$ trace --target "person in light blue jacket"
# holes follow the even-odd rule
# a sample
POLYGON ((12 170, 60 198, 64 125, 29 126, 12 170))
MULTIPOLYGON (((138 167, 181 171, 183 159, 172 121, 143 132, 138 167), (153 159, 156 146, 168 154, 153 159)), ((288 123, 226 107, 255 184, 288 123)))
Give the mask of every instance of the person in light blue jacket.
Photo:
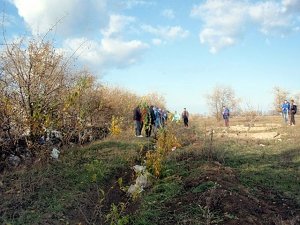
POLYGON ((285 99, 281 107, 282 109, 282 114, 284 122, 284 123, 288 124, 289 120, 289 117, 290 103, 286 100, 285 99))
POLYGON ((161 110, 159 108, 155 107, 152 109, 154 110, 155 120, 155 128, 156 130, 160 128, 161 126, 161 110))
POLYGON ((178 112, 176 110, 173 116, 172 121, 175 121, 177 124, 180 120, 180 116, 178 112))

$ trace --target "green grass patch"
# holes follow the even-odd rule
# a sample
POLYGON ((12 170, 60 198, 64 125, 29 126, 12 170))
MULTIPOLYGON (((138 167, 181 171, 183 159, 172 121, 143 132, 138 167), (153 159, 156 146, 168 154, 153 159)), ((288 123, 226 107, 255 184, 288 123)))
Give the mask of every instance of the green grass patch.
POLYGON ((38 224, 45 220, 52 221, 58 221, 62 220, 67 221, 64 217, 68 209, 78 207, 80 197, 90 190, 91 186, 96 185, 101 189, 105 189, 118 174, 130 167, 135 159, 137 152, 143 143, 132 143, 113 141, 100 142, 81 148, 76 148, 65 150, 59 160, 39 167, 35 166, 29 170, 17 171, 9 173, 3 175, 2 179, 4 186, 4 198, 0 203, 0 224, 38 224))
POLYGON ((142 225, 163 224, 169 217, 169 213, 166 209, 166 205, 171 203, 170 202, 182 193, 183 187, 181 179, 178 175, 179 168, 183 165, 176 164, 172 159, 164 164, 164 170, 163 168, 161 179, 157 181, 151 189, 143 194, 140 207, 136 215, 131 217, 131 224, 142 225))
POLYGON ((219 185, 215 182, 210 181, 202 183, 196 187, 191 191, 194 193, 201 193, 213 188, 215 188, 219 185))
MULTIPOLYGON (((285 145, 274 143, 262 148, 252 143, 248 145, 247 145, 237 143, 226 146, 226 150, 225 165, 234 168, 238 171, 242 184, 250 188, 262 187, 271 189, 284 195, 289 198, 294 199, 300 204, 300 188, 299 184, 300 180, 300 163, 299 158, 300 152, 300 148, 295 147, 294 143, 285 143, 285 145)), ((225 148, 220 146, 217 148, 225 148)))

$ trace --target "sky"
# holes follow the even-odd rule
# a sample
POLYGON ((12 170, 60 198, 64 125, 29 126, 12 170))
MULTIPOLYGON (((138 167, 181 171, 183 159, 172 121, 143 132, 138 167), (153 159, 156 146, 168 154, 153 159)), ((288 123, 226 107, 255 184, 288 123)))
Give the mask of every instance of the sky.
POLYGON ((21 36, 44 35, 51 39, 57 48, 68 54, 76 53, 76 64, 89 68, 97 77, 99 82, 128 89, 140 95, 156 92, 165 97, 168 109, 181 111, 185 106, 190 113, 209 114, 206 97, 217 86, 230 86, 241 100, 241 105, 250 105, 256 109, 265 111, 272 107, 274 96, 272 91, 275 85, 289 91, 292 97, 300 92, 300 0, 109 0, 0 0, 0 6, 2 17, 1 25, 7 39, 12 40, 21 36))

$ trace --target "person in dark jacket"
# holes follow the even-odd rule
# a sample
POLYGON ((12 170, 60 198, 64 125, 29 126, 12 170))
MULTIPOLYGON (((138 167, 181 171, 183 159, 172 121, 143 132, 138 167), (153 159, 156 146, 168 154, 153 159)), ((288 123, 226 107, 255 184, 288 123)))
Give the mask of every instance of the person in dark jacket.
POLYGON ((138 137, 144 137, 141 134, 142 120, 142 116, 141 111, 139 106, 137 106, 134 110, 133 114, 133 118, 135 127, 135 136, 138 137))
POLYGON ((291 126, 295 126, 295 115, 297 112, 297 106, 294 101, 295 100, 291 100, 290 111, 291 116, 290 123, 291 126))
POLYGON ((155 115, 153 107, 155 106, 151 105, 148 109, 146 121, 148 122, 145 125, 145 129, 146 137, 150 137, 151 135, 152 129, 155 124, 155 115))
POLYGON ((188 127, 189 119, 189 113, 186 109, 185 107, 184 110, 182 113, 182 115, 181 115, 184 122, 184 126, 187 127, 188 127))

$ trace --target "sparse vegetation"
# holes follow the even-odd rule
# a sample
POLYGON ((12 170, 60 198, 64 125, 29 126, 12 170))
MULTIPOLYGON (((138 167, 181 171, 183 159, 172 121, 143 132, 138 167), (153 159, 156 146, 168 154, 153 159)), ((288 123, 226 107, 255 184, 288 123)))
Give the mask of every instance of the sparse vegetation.
MULTIPOLYGON (((223 134, 220 128, 214 127, 214 139, 210 137, 204 129, 212 130, 209 126, 196 125, 210 122, 194 119, 194 127, 182 129, 178 124, 171 124, 159 134, 155 149, 149 139, 130 139, 124 131, 117 138, 113 136, 104 141, 100 141, 85 147, 79 147, 63 151, 60 160, 46 165, 39 163, 34 164, 31 168, 4 172, 1 176, 1 195, 3 199, 0 209, 1 223, 12 224, 66 223, 107 224, 251 224, 297 224, 299 220, 300 193, 299 188, 299 136, 298 127, 276 127, 276 132, 284 135, 270 139, 254 139, 242 135, 230 136, 235 133, 234 124, 241 124, 239 119, 233 121, 232 131, 229 129, 227 134, 223 134), (131 167, 137 162, 141 163, 146 159, 151 172, 158 177, 151 187, 134 199, 126 194, 126 186, 130 185, 134 178, 131 167), (150 152, 160 155, 160 167, 156 168, 157 161, 145 157, 150 152), (180 140, 181 146, 177 145, 180 140)), ((257 120, 261 124, 269 124, 266 118, 261 117, 257 120)))

